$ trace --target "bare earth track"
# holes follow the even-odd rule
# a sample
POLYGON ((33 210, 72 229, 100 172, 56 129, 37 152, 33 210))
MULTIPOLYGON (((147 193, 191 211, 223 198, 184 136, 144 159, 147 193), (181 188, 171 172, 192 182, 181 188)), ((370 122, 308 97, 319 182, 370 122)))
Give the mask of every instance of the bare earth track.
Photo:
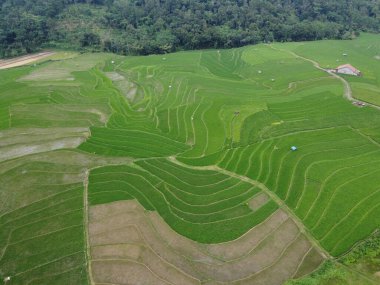
POLYGON ((56 53, 52 52, 46 51, 48 52, 43 52, 36 54, 23 56, 6 60, 0 60, 0 69, 5 69, 22 66, 25 65, 32 63, 55 54, 56 53))

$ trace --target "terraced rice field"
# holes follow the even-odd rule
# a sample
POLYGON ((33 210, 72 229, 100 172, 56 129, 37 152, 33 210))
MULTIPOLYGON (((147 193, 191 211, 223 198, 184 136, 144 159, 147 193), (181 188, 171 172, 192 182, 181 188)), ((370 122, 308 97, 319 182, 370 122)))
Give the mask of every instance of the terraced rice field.
MULTIPOLYGON (((326 260, 341 256, 380 227, 380 111, 373 106, 357 107, 344 96, 345 87, 342 80, 322 70, 345 62, 353 64, 363 72, 363 77, 340 77, 349 84, 355 98, 375 105, 380 103, 380 61, 374 59, 380 52, 380 39, 376 36, 366 34, 353 41, 320 42, 259 45, 230 50, 207 50, 141 57, 123 57, 110 54, 56 55, 51 60, 0 72, 0 278, 11 277, 11 284, 278 284, 310 274, 326 260), (290 146, 296 146, 298 151, 291 151, 290 146)), ((365 275, 367 284, 379 284, 378 276, 365 275)))

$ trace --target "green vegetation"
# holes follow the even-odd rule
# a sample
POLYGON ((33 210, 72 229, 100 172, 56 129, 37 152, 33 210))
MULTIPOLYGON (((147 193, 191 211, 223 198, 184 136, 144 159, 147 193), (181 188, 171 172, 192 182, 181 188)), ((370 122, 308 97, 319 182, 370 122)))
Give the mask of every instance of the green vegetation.
POLYGON ((127 166, 111 166, 97 169, 91 172, 89 188, 89 200, 91 204, 99 204, 117 200, 136 199, 148 210, 156 210, 175 231, 194 240, 205 243, 216 243, 237 238, 254 226, 260 223, 279 207, 272 201, 267 203, 254 212, 248 207, 247 202, 260 191, 248 183, 243 183, 237 179, 212 171, 193 170, 178 166, 165 160, 157 160, 138 161, 136 164, 144 169, 127 166))
POLYGON ((380 111, 372 106, 358 107, 344 97, 342 82, 295 54, 318 61, 322 67, 332 67, 341 63, 351 63, 363 71, 363 77, 344 77, 353 87, 353 96, 377 104, 380 77, 376 56, 380 43, 378 35, 365 34, 353 41, 328 41, 248 46, 236 49, 195 51, 142 57, 126 57, 110 54, 59 54, 52 60, 10 70, 0 70, 0 207, 0 277, 13 276, 13 284, 37 283, 82 284, 87 282, 86 261, 87 200, 90 206, 135 198, 148 212, 155 211, 178 233, 201 243, 225 242, 238 238, 282 208, 305 227, 306 234, 311 237, 331 256, 342 258, 325 266, 300 284, 335 284, 318 282, 327 276, 357 279, 363 267, 370 267, 378 260, 377 237, 346 255, 360 241, 365 239, 380 227, 380 127, 380 111), (255 211, 247 204, 264 191, 269 199, 255 211), (297 151, 289 150, 292 145, 297 146, 297 151))
POLYGON ((1 229, 0 236, 0 277, 12 276, 12 284, 38 284, 45 283, 56 284, 85 284, 87 280, 84 246, 83 205, 83 187, 79 180, 77 183, 65 182, 64 176, 68 173, 80 173, 80 166, 66 165, 41 162, 30 162, 24 160, 2 164, 2 170, 0 174, 1 188, 1 199, 8 209, 1 207, 0 224, 1 229))
POLYGON ((380 32, 380 8, 377 1, 359 0, 338 1, 310 0, 287 1, 281 0, 246 0, 234 1, 168 0, 164 1, 148 0, 133 0, 128 1, 116 0, 72 0, 68 1, 56 0, 18 0, 0 0, 0 57, 8 57, 31 52, 43 47, 52 47, 113 52, 123 54, 141 54, 164 53, 186 49, 238 47, 261 42, 283 41, 297 41, 331 39, 353 39, 362 31, 380 32))
POLYGON ((78 70, 90 68, 109 57, 105 55, 103 58, 83 55, 80 59, 40 63, 35 67, 24 67, 0 71, 0 146, 1 150, 0 161, 0 280, 11 275, 13 284, 87 284, 87 270, 85 250, 83 196, 83 178, 84 162, 88 166, 92 164, 90 159, 81 157, 79 153, 58 153, 55 149, 76 147, 86 135, 87 126, 103 124, 98 113, 109 112, 107 105, 108 99, 101 94, 94 92, 92 77, 86 76, 91 81, 86 81, 78 70), (67 80, 76 70, 76 80, 67 80))
POLYGON ((354 247, 354 248, 351 252, 339 259, 339 262, 327 262, 316 271, 309 276, 298 280, 290 281, 285 285, 326 285, 330 284, 343 285, 352 285, 356 284, 363 285, 372 285, 379 284, 376 275, 379 271, 380 243, 380 235, 379 231, 377 231, 363 242, 354 247))

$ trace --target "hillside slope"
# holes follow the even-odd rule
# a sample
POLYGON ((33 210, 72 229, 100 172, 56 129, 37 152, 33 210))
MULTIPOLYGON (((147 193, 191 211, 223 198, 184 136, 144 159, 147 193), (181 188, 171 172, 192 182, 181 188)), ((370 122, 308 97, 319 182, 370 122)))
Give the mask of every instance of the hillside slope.
POLYGON ((295 1, 277 0, 206 1, 170 0, 163 1, 151 0, 135 0, 131 1, 111 0, 73 0, 69 1, 55 0, 23 0, 19 1, 9 0, 0 0, 0 57, 8 57, 37 50, 40 46, 103 51, 125 54, 141 54, 164 53, 183 49, 222 48, 237 47, 261 42, 314 40, 327 39, 351 39, 361 31, 380 32, 380 10, 379 1, 373 0, 323 1, 299 0, 295 1))
MULTIPOLYGON (((363 77, 344 78, 352 85, 353 97, 359 97, 379 88, 379 63, 376 58, 380 41, 378 35, 366 34, 353 41, 323 41, 303 43, 263 44, 228 50, 203 50, 159 55, 126 57, 108 53, 68 54, 64 52, 32 65, 0 71, 0 279, 10 276, 12 284, 136 284, 141 280, 146 284, 282 284, 287 280, 305 276, 317 269, 327 259, 356 272, 355 281, 363 277, 368 285, 379 283, 376 268, 365 254, 368 247, 376 263, 378 235, 357 246, 380 227, 380 145, 379 110, 370 106, 358 106, 345 98, 342 80, 316 67, 314 60, 323 67, 344 59, 363 70, 363 77), (357 266, 350 264, 356 259, 361 261, 357 266)), ((327 262, 322 271, 331 273, 327 262)))

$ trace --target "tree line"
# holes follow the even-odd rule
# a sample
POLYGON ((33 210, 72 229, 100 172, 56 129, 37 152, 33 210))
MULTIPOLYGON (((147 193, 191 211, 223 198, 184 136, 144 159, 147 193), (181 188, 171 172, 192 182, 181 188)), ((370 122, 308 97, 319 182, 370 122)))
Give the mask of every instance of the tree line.
POLYGON ((82 50, 103 51, 132 55, 173 52, 179 50, 211 48, 227 48, 272 41, 300 41, 326 39, 351 39, 362 31, 379 33, 380 29, 380 2, 375 0, 200 0, 0 0, 0 57, 7 57, 35 51, 42 48, 52 47, 82 50))

